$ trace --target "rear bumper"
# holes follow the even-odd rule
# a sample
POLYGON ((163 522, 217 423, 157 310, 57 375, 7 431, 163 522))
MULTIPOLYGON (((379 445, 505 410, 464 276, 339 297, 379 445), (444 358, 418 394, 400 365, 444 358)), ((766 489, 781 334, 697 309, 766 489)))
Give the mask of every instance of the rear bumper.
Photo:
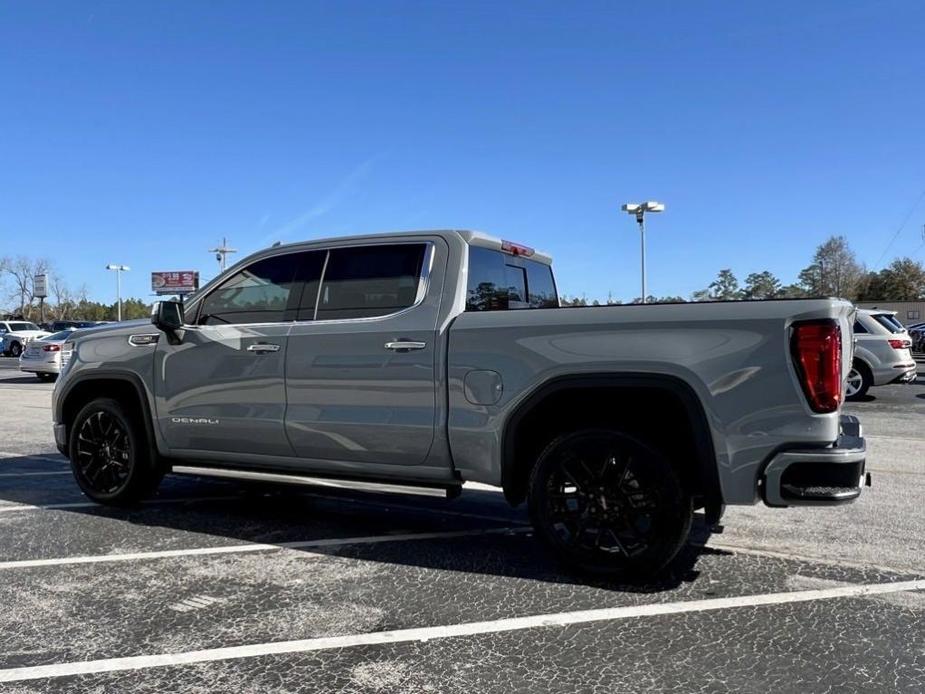
POLYGON ((56 374, 60 373, 60 364, 55 361, 42 361, 38 359, 30 360, 22 360, 21 358, 19 367, 21 371, 35 373, 49 373, 56 374))
POLYGON ((859 497, 863 486, 870 483, 870 475, 865 471, 866 455, 866 444, 862 435, 860 421, 855 416, 841 415, 841 434, 835 444, 830 447, 783 451, 775 455, 765 469, 762 485, 763 498, 767 505, 777 507, 835 505, 848 503, 859 497))
POLYGON ((917 366, 916 361, 911 361, 902 363, 884 366, 872 370, 873 380, 873 384, 877 386, 890 384, 907 383, 914 381, 917 376, 917 366))
MULTIPOLYGON (((917 378, 917 368, 916 364, 912 364, 911 368, 900 373, 890 382, 894 384, 907 383, 913 383, 917 378)), ((898 369, 902 367, 897 367, 898 369)))

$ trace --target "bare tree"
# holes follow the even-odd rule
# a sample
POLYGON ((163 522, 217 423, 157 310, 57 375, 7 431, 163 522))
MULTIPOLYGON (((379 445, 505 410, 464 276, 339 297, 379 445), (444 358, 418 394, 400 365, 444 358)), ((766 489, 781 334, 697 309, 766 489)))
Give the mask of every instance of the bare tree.
POLYGON ((63 279, 56 273, 51 276, 50 289, 54 302, 53 308, 55 317, 60 320, 69 318, 73 312, 75 305, 74 295, 63 279))
MULTIPOLYGON (((11 260, 8 256, 0 256, 0 292, 4 292, 6 279, 5 276, 9 271, 11 260)), ((0 296, 5 297, 5 292, 0 296)), ((4 300, 2 297, 0 300, 4 300)), ((6 307, 0 307, 1 309, 6 307)))
POLYGON ((34 292, 34 278, 36 274, 46 273, 50 266, 49 260, 43 258, 31 259, 25 256, 20 256, 10 262, 5 272, 11 279, 12 288, 10 296, 11 301, 18 298, 20 313, 24 318, 30 317, 33 302, 35 297, 34 292))

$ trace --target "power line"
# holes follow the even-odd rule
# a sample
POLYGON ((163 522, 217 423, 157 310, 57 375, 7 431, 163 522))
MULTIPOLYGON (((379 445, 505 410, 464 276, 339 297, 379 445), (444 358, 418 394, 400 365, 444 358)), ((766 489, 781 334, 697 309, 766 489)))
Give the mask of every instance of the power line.
POLYGON ((881 262, 907 223, 918 206, 925 197, 925 190, 923 190, 909 210, 902 222, 899 226, 886 246, 877 261, 874 268, 875 271, 879 269, 881 262))

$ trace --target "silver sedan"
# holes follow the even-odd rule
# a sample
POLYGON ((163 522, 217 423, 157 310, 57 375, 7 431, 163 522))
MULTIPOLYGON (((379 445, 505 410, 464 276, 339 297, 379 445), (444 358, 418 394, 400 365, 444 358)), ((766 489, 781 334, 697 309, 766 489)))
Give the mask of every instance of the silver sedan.
POLYGON ((53 334, 28 342, 25 347, 20 357, 20 371, 34 373, 41 381, 51 381, 56 379, 61 369, 61 351, 64 343, 70 335, 74 332, 75 328, 69 328, 53 334))

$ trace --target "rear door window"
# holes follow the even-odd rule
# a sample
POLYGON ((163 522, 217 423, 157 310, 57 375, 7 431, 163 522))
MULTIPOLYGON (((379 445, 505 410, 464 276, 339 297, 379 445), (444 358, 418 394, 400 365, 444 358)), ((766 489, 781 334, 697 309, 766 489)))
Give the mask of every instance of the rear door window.
POLYGON ((357 247, 330 249, 315 313, 316 320, 353 319, 389 315, 414 305, 417 299, 427 245, 422 243, 410 244, 387 244, 357 247))

